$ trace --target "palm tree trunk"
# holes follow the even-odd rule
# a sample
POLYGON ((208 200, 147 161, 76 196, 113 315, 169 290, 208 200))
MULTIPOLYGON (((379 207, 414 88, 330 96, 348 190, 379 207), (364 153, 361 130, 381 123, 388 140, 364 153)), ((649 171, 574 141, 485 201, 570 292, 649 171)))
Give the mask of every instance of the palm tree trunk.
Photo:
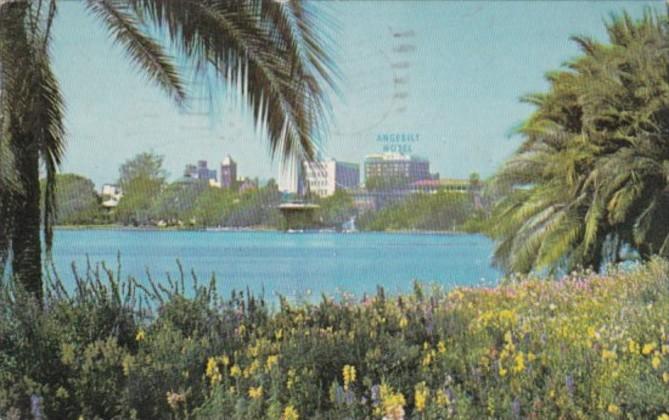
POLYGON ((21 175, 22 192, 15 203, 15 224, 12 236, 12 270, 16 280, 41 303, 43 294, 42 283, 42 274, 40 220, 39 152, 35 141, 27 136, 21 143, 21 153, 17 153, 17 166, 21 175))

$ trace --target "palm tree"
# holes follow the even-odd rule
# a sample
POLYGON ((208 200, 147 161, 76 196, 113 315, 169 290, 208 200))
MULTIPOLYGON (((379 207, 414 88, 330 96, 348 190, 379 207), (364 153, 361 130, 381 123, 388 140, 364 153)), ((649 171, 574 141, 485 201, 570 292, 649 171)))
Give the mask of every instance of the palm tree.
MULTIPOLYGON (((330 21, 318 20, 314 8, 298 1, 280 2, 264 0, 84 0, 87 10, 107 27, 114 40, 124 46, 130 59, 179 105, 183 105, 186 98, 185 84, 177 70, 173 60, 151 33, 163 33, 172 49, 196 68, 196 77, 216 73, 229 87, 238 89, 267 135, 272 155, 298 159, 312 158, 315 146, 313 139, 319 137, 327 108, 326 87, 334 85, 336 70, 330 56, 329 38, 322 36, 321 26, 330 21)), ((60 0, 0 0, 0 163, 0 265, 11 260, 13 274, 25 288, 40 299, 42 291, 41 270, 40 220, 43 220, 45 245, 48 253, 52 242, 52 227, 56 206, 54 199, 55 176, 64 152, 63 101, 51 68, 49 49, 51 28, 60 0), (44 167, 47 178, 43 214, 39 215, 39 165, 44 167)))
POLYGON ((488 232, 498 241, 494 260, 508 272, 526 272, 536 270, 560 271, 582 266, 598 270, 605 262, 618 262, 624 249, 636 250, 643 259, 657 253, 669 255, 669 217, 667 213, 669 165, 669 31, 666 19, 646 10, 642 19, 636 22, 626 14, 612 19, 607 25, 610 44, 605 45, 584 37, 574 37, 584 55, 569 63, 566 70, 548 74, 551 90, 545 94, 527 96, 525 100, 537 106, 537 110, 519 131, 526 139, 515 155, 505 164, 496 177, 498 183, 512 187, 513 191, 497 205, 488 232))

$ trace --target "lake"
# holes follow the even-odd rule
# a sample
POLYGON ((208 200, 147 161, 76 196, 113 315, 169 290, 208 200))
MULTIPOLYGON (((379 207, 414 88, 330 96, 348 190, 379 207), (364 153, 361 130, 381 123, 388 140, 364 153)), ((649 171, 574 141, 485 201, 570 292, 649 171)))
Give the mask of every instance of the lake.
POLYGON ((258 293, 263 290, 270 300, 278 294, 290 297, 319 298, 321 293, 337 296, 344 291, 360 296, 375 292, 377 285, 383 285, 389 293, 404 292, 411 290, 413 279, 446 286, 492 284, 502 275, 490 265, 493 243, 482 235, 460 234, 383 233, 294 233, 247 231, 177 231, 105 230, 56 230, 53 253, 55 266, 60 276, 71 289, 74 283, 71 267, 73 260, 83 272, 88 257, 92 263, 104 261, 115 270, 117 255, 120 251, 123 277, 130 275, 145 282, 147 268, 155 280, 166 282, 166 271, 178 279, 177 258, 188 274, 193 269, 201 282, 208 281, 212 273, 216 275, 219 291, 228 292, 247 288, 258 293))

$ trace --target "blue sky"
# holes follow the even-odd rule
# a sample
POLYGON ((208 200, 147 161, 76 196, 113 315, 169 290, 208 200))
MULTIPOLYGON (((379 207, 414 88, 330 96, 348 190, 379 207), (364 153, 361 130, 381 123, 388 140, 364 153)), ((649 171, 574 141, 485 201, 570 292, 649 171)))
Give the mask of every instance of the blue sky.
MULTIPOLYGON (((568 37, 579 33, 604 40, 603 20, 612 12, 628 11, 638 17, 646 5, 664 9, 662 1, 580 1, 512 1, 443 1, 343 1, 319 4, 339 21, 336 56, 342 71, 341 96, 333 99, 333 112, 328 139, 324 139, 325 155, 362 164, 365 155, 382 151, 377 135, 387 133, 418 133, 419 141, 412 144, 413 153, 431 159, 431 169, 446 177, 464 177, 475 171, 489 177, 521 141, 507 134, 533 111, 517 99, 525 93, 546 90, 545 74, 579 53, 568 37), (414 51, 396 52, 401 45, 413 46, 414 51), (401 70, 392 67, 399 62, 408 63, 401 70)), ((122 48, 113 45, 100 23, 86 12, 80 2, 62 2, 54 31, 53 49, 56 73, 61 82, 67 106, 68 149, 62 171, 87 175, 98 185, 117 180, 119 164, 135 154, 149 149, 165 156, 165 165, 173 179, 181 175, 184 164, 201 159, 216 163, 229 153, 238 161, 240 176, 278 177, 279 165, 271 160, 265 140, 255 130, 251 119, 224 98, 210 115, 180 110, 126 60, 122 48)), ((195 99, 193 110, 204 107, 195 99)))

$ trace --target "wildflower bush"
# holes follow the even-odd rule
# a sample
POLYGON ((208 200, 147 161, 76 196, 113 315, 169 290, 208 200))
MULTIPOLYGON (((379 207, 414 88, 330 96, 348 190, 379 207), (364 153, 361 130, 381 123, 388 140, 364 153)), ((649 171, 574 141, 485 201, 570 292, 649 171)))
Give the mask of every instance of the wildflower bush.
POLYGON ((283 298, 275 310, 247 293, 235 293, 225 300, 217 294, 214 280, 204 286, 194 281, 192 294, 185 291, 184 276, 161 286, 150 280, 147 287, 132 279, 120 282, 118 273, 103 267, 88 268, 69 294, 57 278, 50 282, 42 309, 11 284, 3 284, 0 291, 0 419, 29 418, 37 412, 45 418, 161 419, 180 418, 273 419, 346 418, 393 419, 490 418, 636 418, 669 420, 669 264, 659 259, 630 270, 613 270, 605 274, 575 273, 553 282, 530 277, 514 278, 495 288, 460 288, 450 291, 416 285, 412 294, 389 297, 381 289, 373 296, 357 300, 324 298, 317 304, 292 304, 283 298))

